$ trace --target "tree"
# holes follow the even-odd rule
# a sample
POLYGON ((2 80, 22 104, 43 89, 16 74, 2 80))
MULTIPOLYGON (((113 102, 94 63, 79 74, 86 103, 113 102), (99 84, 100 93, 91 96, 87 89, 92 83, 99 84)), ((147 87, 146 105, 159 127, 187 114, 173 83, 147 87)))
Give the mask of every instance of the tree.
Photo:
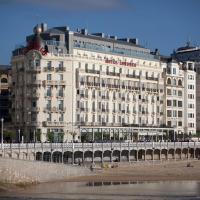
POLYGON ((52 143, 53 141, 54 143, 54 132, 49 132, 48 131, 47 136, 48 141, 52 143))
POLYGON ((40 143, 41 139, 41 133, 38 129, 36 132, 36 137, 35 135, 36 139, 35 137, 36 141, 35 142, 39 141, 40 143))
POLYGON ((15 138, 16 140, 16 132, 9 130, 4 130, 3 134, 4 138, 4 140, 8 142, 12 142, 15 138))

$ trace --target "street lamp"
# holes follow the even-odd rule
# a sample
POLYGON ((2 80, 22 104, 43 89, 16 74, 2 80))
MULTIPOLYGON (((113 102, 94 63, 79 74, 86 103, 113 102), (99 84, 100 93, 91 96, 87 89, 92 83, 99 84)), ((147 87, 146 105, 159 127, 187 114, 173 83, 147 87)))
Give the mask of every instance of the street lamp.
POLYGON ((20 129, 18 129, 18 140, 20 144, 21 137, 20 133, 20 129))
POLYGON ((4 118, 1 118, 2 129, 1 130, 1 149, 3 149, 3 124, 4 118))

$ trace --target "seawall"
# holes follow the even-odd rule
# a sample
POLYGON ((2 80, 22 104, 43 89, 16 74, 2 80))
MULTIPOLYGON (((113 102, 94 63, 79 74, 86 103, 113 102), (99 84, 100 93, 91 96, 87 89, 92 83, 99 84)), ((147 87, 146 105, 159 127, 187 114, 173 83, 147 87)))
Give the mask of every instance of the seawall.
POLYGON ((69 177, 73 177, 82 176, 90 174, 90 170, 87 168, 80 166, 75 166, 63 164, 47 163, 48 162, 33 161, 21 160, 6 158, 0 158, 0 182, 7 183, 17 184, 36 183, 41 182, 56 181, 65 179, 69 177))

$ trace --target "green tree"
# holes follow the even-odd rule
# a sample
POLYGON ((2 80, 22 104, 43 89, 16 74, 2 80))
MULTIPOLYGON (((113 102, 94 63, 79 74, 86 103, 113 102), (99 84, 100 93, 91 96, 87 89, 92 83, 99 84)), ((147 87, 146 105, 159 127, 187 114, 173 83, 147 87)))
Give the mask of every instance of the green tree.
POLYGON ((36 133, 36 143, 37 141, 40 142, 41 140, 41 132, 37 130, 36 133))
POLYGON ((48 141, 52 143, 53 141, 54 143, 54 132, 49 132, 48 131, 47 136, 48 141))
POLYGON ((16 139, 16 132, 9 130, 4 130, 3 134, 4 138, 5 141, 9 142, 13 142, 14 139, 16 139))

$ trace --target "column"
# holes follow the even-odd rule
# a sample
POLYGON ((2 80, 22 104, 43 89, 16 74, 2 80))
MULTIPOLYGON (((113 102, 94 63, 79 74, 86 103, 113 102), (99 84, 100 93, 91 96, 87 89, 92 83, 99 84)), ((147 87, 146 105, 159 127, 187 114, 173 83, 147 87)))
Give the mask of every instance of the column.
POLYGON ((130 162, 130 142, 128 142, 128 162, 130 162))
POLYGON ((94 128, 92 128, 92 140, 94 143, 94 128))
POLYGON ((94 143, 92 143, 92 163, 94 163, 94 143))
POLYGON ((82 153, 83 151, 82 156, 82 162, 84 166, 84 152, 85 154, 84 147, 84 143, 82 143, 82 153))
POLYGON ((102 144, 102 157, 101 160, 103 164, 103 151, 104 153, 103 142, 102 144))

